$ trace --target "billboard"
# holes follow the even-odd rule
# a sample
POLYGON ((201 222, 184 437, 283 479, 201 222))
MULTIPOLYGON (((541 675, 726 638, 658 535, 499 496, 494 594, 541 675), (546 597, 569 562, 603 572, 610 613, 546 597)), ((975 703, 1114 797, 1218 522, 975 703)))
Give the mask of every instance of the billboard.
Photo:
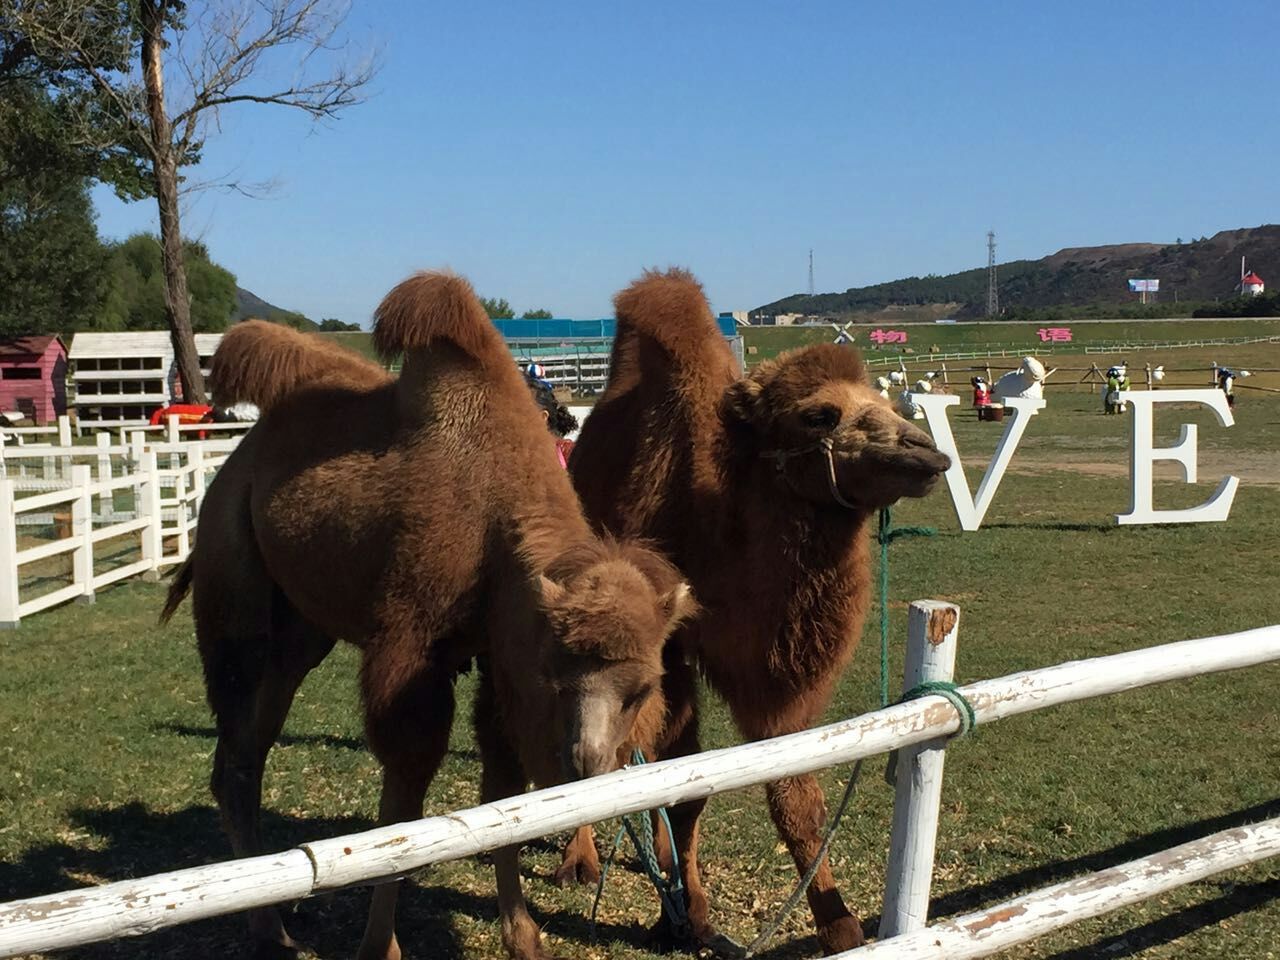
POLYGON ((1128 279, 1128 285, 1130 292, 1139 293, 1158 292, 1159 288, 1159 279, 1128 279))

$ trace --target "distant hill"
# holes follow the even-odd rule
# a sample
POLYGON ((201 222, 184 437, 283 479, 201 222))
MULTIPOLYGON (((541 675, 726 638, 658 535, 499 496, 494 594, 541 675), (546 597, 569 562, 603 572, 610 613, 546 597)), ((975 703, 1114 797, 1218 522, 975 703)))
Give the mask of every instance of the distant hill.
POLYGON ((253 293, 237 286, 236 291, 236 305, 231 318, 232 323, 247 319, 261 319, 285 324, 304 331, 314 331, 319 329, 319 325, 302 314, 276 306, 264 300, 253 293))
MULTIPOLYGON (((1042 259, 1014 261, 997 265, 1001 313, 1013 314, 1045 309, 1134 304, 1137 296, 1127 292, 1127 279, 1159 278, 1161 303, 1184 302, 1209 302, 1233 298, 1239 278, 1241 256, 1247 256, 1249 268, 1280 288, 1280 224, 1218 232, 1214 237, 1172 244, 1136 243, 1066 248, 1042 259)), ((957 318, 979 318, 986 312, 987 270, 982 267, 945 276, 912 277, 810 297, 799 293, 756 308, 751 314, 796 313, 829 316, 862 314, 898 307, 953 303, 957 318)))

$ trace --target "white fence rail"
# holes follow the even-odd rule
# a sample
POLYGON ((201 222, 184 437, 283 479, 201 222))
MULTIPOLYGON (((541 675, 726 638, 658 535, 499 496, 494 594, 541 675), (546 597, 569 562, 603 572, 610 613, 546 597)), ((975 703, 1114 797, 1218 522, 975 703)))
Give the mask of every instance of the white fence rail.
MULTIPOLYGON (((93 444, 60 443, 56 445, 0 443, 0 626, 16 626, 22 618, 69 601, 92 602, 96 591, 131 576, 153 575, 187 558, 209 474, 221 465, 250 424, 178 424, 176 417, 163 427, 97 434, 93 444), (52 539, 26 535, 52 532, 52 539), (40 594, 34 591, 60 583, 40 594), (68 555, 70 562, 53 562, 68 555)), ((65 423, 59 433, 70 433, 65 423)))
MULTIPOLYGON (((514 797, 459 812, 306 844, 281 854, 227 862, 0 905, 0 956, 6 957, 151 932, 156 929, 407 874, 426 865, 457 859, 623 814, 681 802, 841 764, 954 734, 961 725, 956 709, 942 697, 930 696, 802 733, 632 768, 588 780, 514 797)), ((1181 642, 1010 675, 960 687, 981 724, 1052 706, 1164 682, 1280 660, 1280 625, 1240 633, 1181 642)), ((1231 863, 1247 863, 1273 854, 1276 845, 1266 830, 1244 831, 1231 863)), ((888 956, 894 940, 875 946, 888 956)), ((1216 847, 1225 842, 1216 837, 1207 842, 1216 847)))

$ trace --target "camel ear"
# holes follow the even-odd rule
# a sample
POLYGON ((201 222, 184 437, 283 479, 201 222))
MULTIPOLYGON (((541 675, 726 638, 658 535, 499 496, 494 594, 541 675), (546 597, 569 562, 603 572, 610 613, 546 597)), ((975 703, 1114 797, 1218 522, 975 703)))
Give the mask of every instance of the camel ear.
POLYGON ((663 609, 667 617, 667 624, 666 628, 668 633, 675 629, 678 624, 694 615, 699 609, 688 583, 681 582, 663 596, 661 601, 663 609))
POLYGON ((566 591, 565 587, 544 575, 540 575, 538 579, 538 589, 543 608, 550 608, 563 598, 566 591))
POLYGON ((748 425, 754 421, 759 410, 763 388, 761 382, 748 377, 736 381, 727 388, 721 400, 721 415, 729 423, 748 425))

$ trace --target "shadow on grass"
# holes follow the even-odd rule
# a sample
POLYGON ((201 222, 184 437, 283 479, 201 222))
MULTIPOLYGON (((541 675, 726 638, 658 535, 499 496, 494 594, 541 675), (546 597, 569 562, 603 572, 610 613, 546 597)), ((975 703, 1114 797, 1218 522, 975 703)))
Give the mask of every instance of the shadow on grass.
MULTIPOLYGON (((214 808, 193 806, 174 812, 157 812, 137 802, 120 807, 73 810, 63 840, 27 851, 19 860, 0 863, 0 903, 202 865, 231 857, 214 808)), ((495 955, 500 954, 496 895, 475 895, 432 883, 430 867, 401 892, 397 926, 401 942, 412 955, 461 959, 466 954, 455 924, 460 915, 491 926, 495 955)), ((245 921, 233 915, 204 920, 134 938, 68 949, 47 955, 80 960, 115 960, 248 955, 245 921)), ((353 888, 305 900, 286 910, 286 925, 292 935, 324 958, 354 957, 363 931, 369 904, 368 888, 353 888)), ((359 817, 299 818, 263 811, 263 838, 268 850, 285 850, 305 841, 371 829, 373 822, 359 817)), ((587 945, 593 941, 589 918, 574 909, 541 910, 531 903, 531 913, 549 933, 587 945)), ((597 931, 600 944, 615 942, 644 949, 649 933, 638 925, 600 922, 597 931)), ((539 895, 537 900, 554 902, 554 896, 539 895)))
MULTIPOLYGON (((328 734, 297 734, 283 733, 276 739, 275 744, 285 746, 308 745, 325 746, 356 751, 363 751, 367 749, 365 742, 360 738, 345 737, 328 734)), ((195 726, 169 722, 152 724, 151 729, 158 732, 165 732, 184 737, 214 740, 218 734, 212 726, 195 726)), ((471 749, 455 750, 450 748, 449 755, 465 760, 479 761, 478 751, 471 749)))
POLYGON ((1280 878, 1243 885, 1221 884, 1226 890, 1221 896, 1201 904, 1184 908, 1170 915, 1144 924, 1122 934, 1106 938, 1086 947, 1076 948, 1054 954, 1047 960, 1092 960, 1097 957, 1120 958, 1133 956, 1149 948, 1170 943, 1201 928, 1211 926, 1280 898, 1280 878))
MULTIPOLYGON (((365 742, 359 738, 338 736, 329 734, 297 734, 283 733, 275 740, 276 744, 286 746, 309 745, 325 746, 356 751, 366 750, 365 742)), ((215 740, 217 735, 216 730, 210 726, 195 726, 168 722, 151 724, 153 731, 171 733, 182 737, 215 740)))
MULTIPOLYGON (((942 918, 979 909, 983 906, 1087 873, 1101 870, 1224 830, 1280 816, 1280 797, 1239 811, 1148 834, 1106 850, 1021 871, 933 899, 930 905, 930 917, 942 918)), ((1098 955, 1123 956, 1121 943, 1128 943, 1141 934, 1152 937, 1145 945, 1157 943, 1160 935, 1171 939, 1239 912, 1243 912, 1280 895, 1280 880, 1240 887, 1211 902, 1183 910, 1124 935, 1109 939, 1110 948, 1096 943, 1085 949, 1056 955, 1055 960, 1077 960, 1098 955)))
POLYGON ((1055 531, 1101 533, 1110 533, 1124 529, 1113 521, 1109 522, 1064 522, 1042 521, 1010 522, 997 522, 985 523, 981 526, 985 529, 996 529, 1038 531, 1055 531))

